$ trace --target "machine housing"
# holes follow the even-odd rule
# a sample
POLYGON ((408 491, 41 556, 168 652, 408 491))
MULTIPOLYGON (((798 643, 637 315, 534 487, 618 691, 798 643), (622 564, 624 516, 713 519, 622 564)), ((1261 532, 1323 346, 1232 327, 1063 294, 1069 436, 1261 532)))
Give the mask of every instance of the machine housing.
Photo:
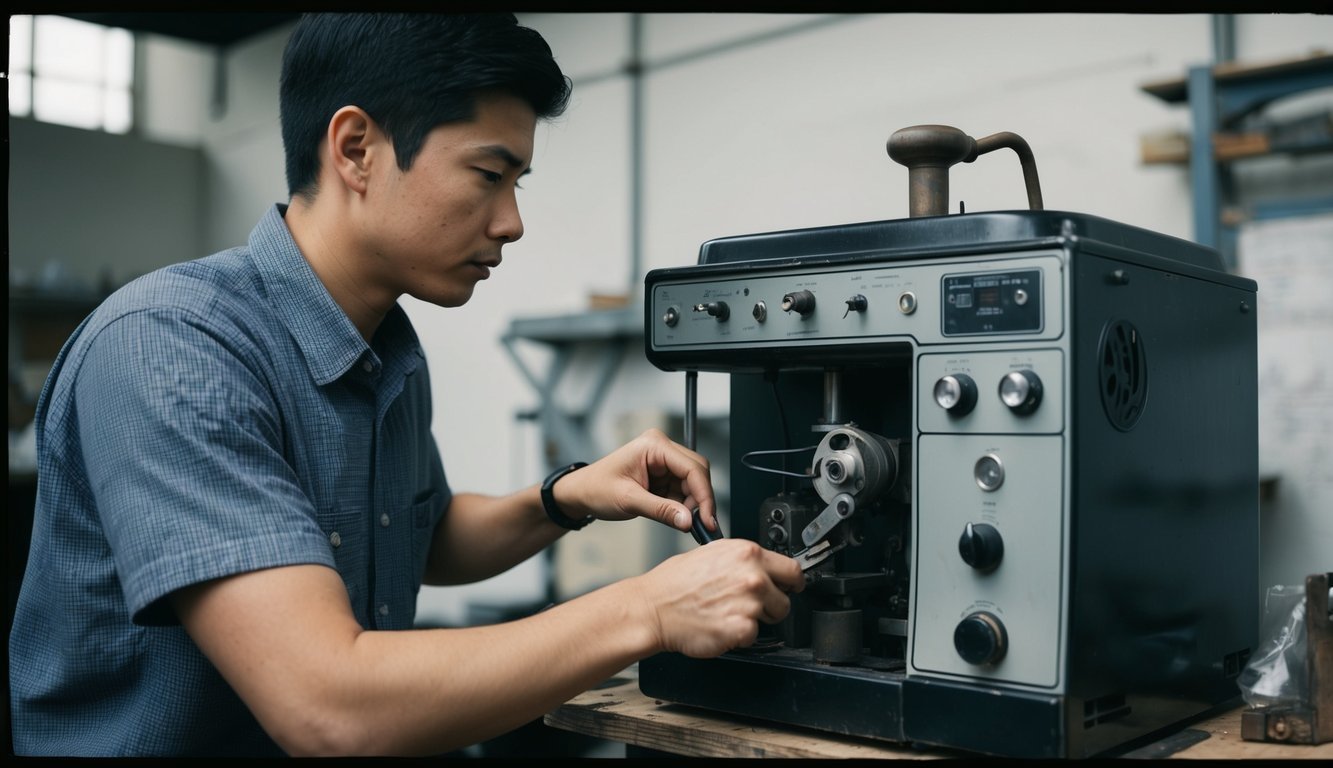
POLYGON ((849 735, 1019 757, 1085 756, 1118 750, 1238 697, 1236 679, 1257 639, 1258 497, 1255 283, 1225 272, 1217 252, 1177 238, 1085 214, 1033 210, 927 216, 722 238, 704 243, 695 266, 653 270, 645 277, 645 353, 660 370, 730 373, 730 531, 789 555, 826 538, 837 553, 811 571, 785 622, 764 630, 755 645, 708 660, 661 653, 638 665, 642 693, 659 699, 849 735))

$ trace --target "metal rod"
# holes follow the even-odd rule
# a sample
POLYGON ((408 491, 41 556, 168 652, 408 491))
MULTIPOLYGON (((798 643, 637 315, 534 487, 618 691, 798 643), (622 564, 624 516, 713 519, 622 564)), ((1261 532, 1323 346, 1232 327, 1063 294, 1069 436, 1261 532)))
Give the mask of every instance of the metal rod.
POLYGON ((629 75, 630 105, 629 113, 630 165, 630 251, 631 261, 628 278, 629 295, 633 295, 641 289, 643 253, 643 190, 644 120, 643 116, 644 64, 642 60, 643 20, 640 13, 630 13, 630 58, 624 70, 629 75))
POLYGON ((685 411, 684 418, 684 440, 686 447, 692 450, 696 450, 697 414, 697 371, 686 371, 685 411))
POLYGON ((1236 39, 1235 32, 1235 16, 1231 14, 1213 14, 1211 18, 1214 59, 1215 64, 1227 63, 1235 60, 1236 39))
POLYGON ((836 371, 825 371, 824 376, 824 419, 826 424, 840 424, 844 422, 842 411, 841 394, 841 373, 836 371))

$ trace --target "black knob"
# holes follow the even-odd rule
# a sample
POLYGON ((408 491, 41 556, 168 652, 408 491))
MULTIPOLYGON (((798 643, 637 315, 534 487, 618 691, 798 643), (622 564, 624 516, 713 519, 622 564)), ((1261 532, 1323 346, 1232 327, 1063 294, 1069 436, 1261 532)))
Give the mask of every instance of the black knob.
POLYGON ((1001 379, 999 386, 999 395, 1003 403, 1014 412, 1021 415, 1029 414, 1036 410, 1042 398, 1042 384, 1040 379, 1034 371, 1024 369, 1010 372, 1001 379))
POLYGON ((726 302, 719 301, 715 302, 702 303, 695 305, 694 310, 697 312, 702 311, 714 317, 720 322, 728 321, 730 309, 726 302))
POLYGON ((934 387, 934 397, 938 405, 954 416, 964 416, 972 411, 977 401, 977 388, 974 380, 966 374, 958 373, 944 376, 937 381, 934 387))
POLYGON ((968 565, 980 571, 989 571, 998 566, 1003 556, 1003 540, 998 530, 990 524, 968 522, 958 544, 960 556, 968 565))
POLYGON ((989 612, 975 612, 962 620, 956 628, 954 635, 954 644, 959 656, 972 665, 996 664, 1003 659, 1007 649, 1007 633, 1001 621, 989 612))
POLYGON ((815 297, 813 293, 808 290, 799 290, 784 295, 781 305, 782 309, 787 312, 795 312, 802 316, 805 316, 813 312, 815 308, 815 297))

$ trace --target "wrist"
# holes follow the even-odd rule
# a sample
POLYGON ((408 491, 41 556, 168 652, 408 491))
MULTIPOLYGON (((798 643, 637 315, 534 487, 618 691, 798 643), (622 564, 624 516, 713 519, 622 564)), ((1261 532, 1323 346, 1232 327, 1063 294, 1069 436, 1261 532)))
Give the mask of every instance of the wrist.
POLYGON ((625 592, 614 600, 627 614, 624 618, 623 626, 632 633, 632 638, 639 658, 668 650, 664 635, 658 602, 649 572, 620 580, 606 587, 605 592, 625 592))
POLYGON ((549 475, 543 483, 540 490, 540 497, 544 512, 551 521, 562 528, 569 530, 579 530, 592 522, 595 518, 586 512, 582 504, 577 503, 575 494, 571 493, 569 476, 586 466, 586 462, 577 462, 557 468, 549 475))

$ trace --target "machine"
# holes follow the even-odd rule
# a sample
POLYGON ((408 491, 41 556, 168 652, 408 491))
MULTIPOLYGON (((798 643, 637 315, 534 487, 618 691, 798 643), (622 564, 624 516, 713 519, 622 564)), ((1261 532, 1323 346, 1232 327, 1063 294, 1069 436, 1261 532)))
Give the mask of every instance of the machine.
POLYGON ((686 435, 691 435, 697 371, 729 373, 731 500, 729 532, 804 561, 807 585, 780 626, 765 627, 755 645, 709 660, 662 653, 639 663, 640 690, 657 699, 843 734, 1016 757, 1076 757, 1117 752, 1239 697, 1236 678, 1257 642, 1258 493, 1255 283, 1225 271, 1218 253, 1190 242, 1091 215, 1044 210, 1034 161, 1025 141, 1009 132, 976 140, 948 126, 913 126, 892 134, 887 152, 908 169, 910 218, 727 237, 703 243, 696 265, 653 270, 645 278, 646 357, 659 369, 686 373, 686 435), (948 213, 949 168, 999 148, 1014 149, 1023 165, 1029 210, 948 213))

